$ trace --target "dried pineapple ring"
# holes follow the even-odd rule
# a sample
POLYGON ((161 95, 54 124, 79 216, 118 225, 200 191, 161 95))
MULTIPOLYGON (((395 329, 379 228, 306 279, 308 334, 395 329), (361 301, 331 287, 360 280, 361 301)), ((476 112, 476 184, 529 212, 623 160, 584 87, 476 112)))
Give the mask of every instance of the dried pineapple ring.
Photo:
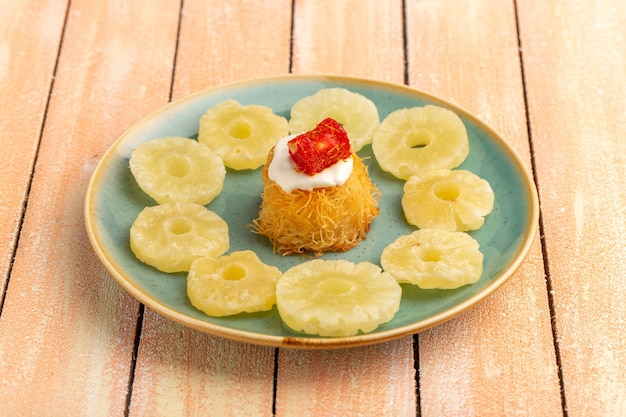
POLYGON ((276 287, 277 307, 282 320, 288 326, 297 331, 324 336, 355 336, 360 330, 364 333, 371 332, 381 324, 391 320, 400 307, 401 287, 390 274, 383 272, 380 267, 372 263, 364 262, 355 264, 345 260, 327 261, 317 259, 302 263, 287 270, 279 280, 276 287))
POLYGON ((288 123, 286 119, 273 113, 271 108, 259 105, 252 105, 244 106, 234 100, 225 100, 210 109, 200 118, 199 125, 198 141, 209 147, 221 157, 227 167, 238 170, 255 169, 261 166, 265 161, 268 153, 278 140, 288 135, 288 123))
POLYGON ((222 190, 226 172, 221 158, 205 146, 194 140, 182 137, 165 137, 141 144, 133 150, 129 163, 130 169, 138 184, 142 190, 160 204, 172 202, 191 202, 204 205, 212 201, 222 190))
POLYGON ((372 101, 362 95, 343 88, 324 88, 309 96, 302 98, 292 106, 289 123, 290 134, 299 134, 309 131, 326 118, 331 118, 342 124, 347 133, 351 143, 352 151, 357 152, 365 145, 371 143, 373 134, 380 122, 377 107, 372 101))
POLYGON ((188 275, 187 284, 187 294, 193 306, 211 316, 225 316, 237 314, 243 312, 254 312, 270 310, 276 301, 276 282, 282 274, 278 268, 263 263, 253 251, 246 250, 232 253, 215 259, 209 257, 197 259, 192 265, 188 275))
POLYGON ((177 202, 143 208, 133 223, 130 230, 130 245, 133 252, 139 260, 164 272, 177 272, 188 271, 193 261, 200 257, 211 256, 216 257, 221 255, 229 249, 228 224, 215 213, 198 204, 193 203, 177 202))
POLYGON ((494 203, 494 194, 490 184, 470 171, 462 170, 448 170, 444 169, 429 171, 410 177, 404 185, 404 193, 401 201, 405 216, 408 222, 421 228, 439 228, 451 231, 461 231, 476 230, 482 226, 487 215, 492 211, 494 203))
POLYGON ((431 169, 451 169, 460 165, 466 158, 469 152, 469 143, 466 129, 461 119, 453 112, 444 108, 432 105, 396 110, 388 115, 381 123, 374 135, 372 144, 373 150, 379 165, 382 169, 401 179, 407 179, 412 175, 431 169))
POLYGON ((424 289, 452 289, 477 282, 481 277, 483 266, 483 256, 479 249, 479 244, 465 232, 450 232, 440 229, 420 229, 409 235, 401 236, 384 249, 381 256, 381 264, 384 270, 394 276, 398 282, 414 284, 424 289))

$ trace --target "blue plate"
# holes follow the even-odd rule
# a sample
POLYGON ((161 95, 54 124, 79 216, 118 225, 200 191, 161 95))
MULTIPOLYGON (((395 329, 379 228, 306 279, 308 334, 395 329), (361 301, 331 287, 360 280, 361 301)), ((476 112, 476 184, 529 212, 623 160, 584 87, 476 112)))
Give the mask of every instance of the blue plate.
MULTIPOLYGON (((479 302, 503 284, 517 269, 527 254, 535 235, 538 219, 538 201, 533 181, 520 159, 499 135, 465 110, 435 97, 404 86, 369 80, 338 76, 310 76, 288 75, 233 83, 206 90, 173 102, 136 123, 113 144, 96 167, 87 192, 85 204, 86 227, 93 249, 114 279, 129 293, 149 308, 181 324, 210 334, 261 345, 307 348, 333 348, 372 344, 415 333, 448 320, 479 302), (470 146, 469 156, 459 168, 471 171, 490 182, 495 194, 494 209, 480 229, 470 233, 479 243, 484 256, 484 273, 477 283, 453 290, 423 290, 404 283, 400 309, 392 320, 368 334, 339 338, 316 337, 291 331, 281 321, 276 309, 266 312, 218 318, 208 316, 193 307, 186 296, 186 274, 164 274, 138 261, 129 248, 129 228, 143 207, 156 204, 139 189, 129 170, 129 156, 138 144, 160 137, 171 136, 196 137, 199 119, 207 109, 226 99, 234 99, 243 104, 259 104, 271 107, 275 113, 288 118, 291 106, 300 99, 326 87, 342 87, 366 96, 377 105, 381 119, 395 109, 433 104, 445 107, 458 113, 467 128, 470 146)), ((253 171, 228 171, 222 193, 206 207, 222 216, 229 226, 231 251, 251 249, 266 263, 284 270, 304 260, 298 256, 283 257, 273 254, 271 244, 265 237, 252 233, 249 226, 258 214, 262 184, 260 169, 253 171)), ((366 240, 348 252, 324 254, 323 259, 345 259, 355 262, 368 261, 378 264, 382 250, 399 236, 410 233, 416 229, 405 222, 400 201, 404 181, 396 179, 379 168, 369 145, 359 152, 369 166, 371 178, 383 193, 380 203, 380 215, 375 219, 366 240)))

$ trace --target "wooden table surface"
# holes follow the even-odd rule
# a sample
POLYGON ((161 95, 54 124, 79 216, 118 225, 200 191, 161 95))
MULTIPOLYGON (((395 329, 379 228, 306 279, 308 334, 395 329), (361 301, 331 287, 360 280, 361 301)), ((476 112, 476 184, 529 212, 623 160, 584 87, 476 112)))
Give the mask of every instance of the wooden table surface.
POLYGON ((626 106, 626 2, 619 0, 255 0, 13 0, 0 3, 0 416, 520 416, 621 416, 626 414, 626 106), (530 253, 514 276, 492 296, 456 318, 418 334, 375 345, 339 350, 276 349, 222 339, 185 328, 145 308, 121 288, 102 267, 88 241, 83 216, 85 191, 95 166, 112 142, 136 121, 174 99, 224 82, 288 73, 349 75, 410 85, 468 109, 499 132, 525 162, 537 185, 542 213, 530 253))

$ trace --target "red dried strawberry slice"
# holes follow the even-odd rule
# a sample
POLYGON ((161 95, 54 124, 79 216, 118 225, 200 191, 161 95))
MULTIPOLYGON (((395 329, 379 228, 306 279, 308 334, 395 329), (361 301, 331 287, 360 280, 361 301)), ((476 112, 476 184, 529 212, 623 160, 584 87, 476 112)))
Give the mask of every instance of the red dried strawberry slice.
POLYGON ((331 118, 327 118, 321 122, 312 130, 297 136, 288 142, 289 153, 299 172, 312 176, 335 164, 339 161, 349 158, 351 155, 350 143, 346 131, 338 122, 331 118))

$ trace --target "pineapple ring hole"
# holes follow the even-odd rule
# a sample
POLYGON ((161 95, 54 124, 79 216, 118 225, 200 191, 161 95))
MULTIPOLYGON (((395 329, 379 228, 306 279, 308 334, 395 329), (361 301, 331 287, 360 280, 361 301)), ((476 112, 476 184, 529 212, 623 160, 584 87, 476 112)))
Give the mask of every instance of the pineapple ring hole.
POLYGON ((171 156, 165 160, 165 170, 170 176, 177 177, 183 177, 187 175, 191 169, 189 161, 185 158, 181 156, 171 156))
POLYGON ((319 285, 319 289, 323 292, 330 295, 339 295, 347 293, 351 291, 353 287, 353 283, 346 279, 338 277, 334 277, 323 280, 319 285))
POLYGON ((427 146, 433 141, 434 137, 433 133, 426 129, 419 129, 414 131, 410 130, 404 137, 404 141, 407 147, 412 149, 416 149, 423 148, 427 146))
POLYGON ((188 233, 193 229, 193 225, 192 221, 186 218, 180 217, 176 217, 169 219, 166 225, 166 230, 170 233, 176 235, 180 235, 188 233))
POLYGON ((228 265, 221 273, 222 279, 232 281, 237 281, 245 278, 246 274, 246 270, 239 265, 228 265))
POLYGON ((442 259, 443 255, 441 250, 435 247, 426 247, 420 252, 419 256, 422 261, 427 262, 438 262, 442 259))
POLYGON ((236 120, 230 125, 229 132, 230 136, 237 139, 247 139, 251 137, 253 130, 252 126, 247 120, 239 119, 241 120, 236 120))
POLYGON ((442 181, 434 184, 434 190, 435 196, 442 200, 451 201, 455 201, 459 196, 461 192, 461 189, 458 183, 450 181, 442 181))

